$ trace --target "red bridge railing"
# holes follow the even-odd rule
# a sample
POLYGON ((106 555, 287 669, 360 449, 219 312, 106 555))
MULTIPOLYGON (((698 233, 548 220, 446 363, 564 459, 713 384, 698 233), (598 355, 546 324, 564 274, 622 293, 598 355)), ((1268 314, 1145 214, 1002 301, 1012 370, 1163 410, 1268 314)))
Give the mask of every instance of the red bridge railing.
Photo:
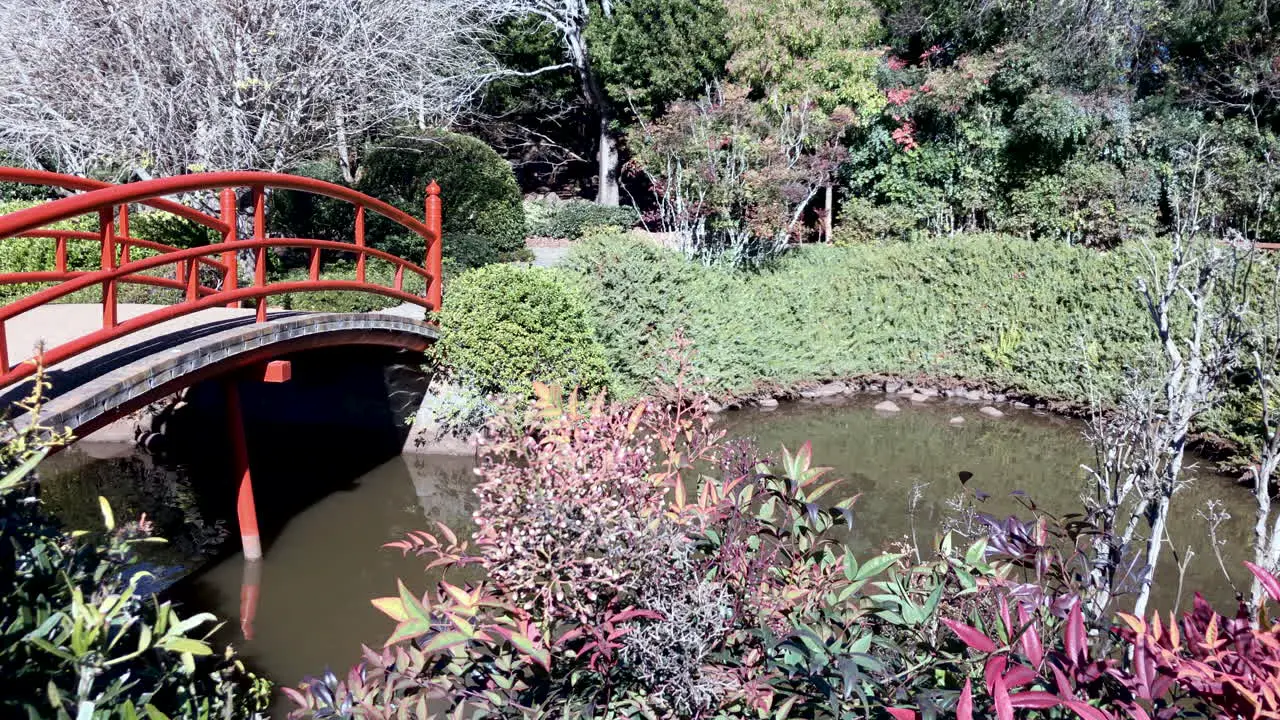
POLYGON ((10 363, 6 321, 35 308, 59 301, 86 288, 101 286, 102 326, 98 330, 44 351, 43 362, 50 366, 135 331, 208 308, 254 303, 258 323, 266 320, 267 297, 300 291, 336 290, 379 294, 437 311, 441 301, 441 204, 439 187, 433 181, 427 188, 424 220, 419 220, 388 204, 339 185, 292 175, 244 171, 191 174, 119 185, 35 170, 0 167, 0 181, 58 187, 79 193, 0 216, 0 242, 15 237, 45 238, 56 245, 53 269, 0 274, 0 285, 35 283, 50 285, 0 308, 0 388, 32 375, 33 362, 10 363), (268 190, 300 191, 345 201, 356 208, 352 242, 299 238, 268 237, 266 226, 266 198, 268 190), (130 204, 160 209, 215 231, 222 242, 186 249, 131 236, 129 226, 130 204), (382 216, 424 238, 424 262, 421 266, 366 245, 365 226, 368 211, 382 216), (182 290, 182 301, 118 322, 118 288, 121 282, 182 290), (269 248, 301 248, 311 252, 307 280, 267 281, 267 253, 269 248), (356 255, 355 281, 321 278, 321 252, 336 252, 356 255), (69 240, 100 243, 100 265, 95 270, 71 270, 67 262, 69 240), (174 201, 166 196, 220 190, 220 211, 217 217, 174 201), (388 262, 395 268, 391 286, 368 281, 367 261, 370 257, 388 262), (46 226, 87 214, 98 215, 98 232, 50 229, 46 226), (240 234, 236 189, 246 188, 253 208, 248 236, 240 234), (253 282, 240 287, 236 255, 244 250, 254 253, 253 282), (404 290, 405 273, 422 277, 426 288, 421 296, 404 290), (143 248, 157 254, 139 259, 131 258, 132 248, 143 248))

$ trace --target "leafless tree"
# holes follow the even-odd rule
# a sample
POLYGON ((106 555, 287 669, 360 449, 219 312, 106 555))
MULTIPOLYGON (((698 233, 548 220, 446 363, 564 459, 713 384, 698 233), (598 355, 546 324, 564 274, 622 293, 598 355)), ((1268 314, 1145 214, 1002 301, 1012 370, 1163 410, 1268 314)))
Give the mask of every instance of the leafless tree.
POLYGON ((1141 377, 1135 373, 1117 409, 1094 417, 1089 431, 1097 456, 1086 498, 1090 518, 1099 530, 1092 581, 1096 594, 1093 611, 1101 611, 1114 595, 1123 564, 1122 553, 1146 530, 1134 614, 1144 614, 1149 599, 1153 576, 1167 538, 1167 522, 1172 502, 1182 485, 1183 463, 1193 421, 1211 406, 1245 336, 1242 319, 1246 309, 1245 277, 1250 266, 1247 250, 1203 231, 1199 204, 1204 188, 1214 180, 1202 174, 1212 147, 1204 136, 1184 148, 1178 160, 1180 171, 1171 181, 1170 201, 1176 223, 1166 252, 1148 245, 1144 254, 1147 268, 1136 284, 1150 319, 1159 350, 1141 377))
POLYGON ((465 0, 227 0, 176 3, 171 0, 0 0, 0 148, 22 162, 51 164, 62 171, 144 177, 206 169, 280 169, 335 149, 350 181, 357 170, 359 142, 367 133, 408 120, 422 126, 446 124, 466 108, 485 83, 503 72, 484 47, 498 22, 511 10, 505 4, 465 0))
MULTIPOLYGON (((1254 551, 1254 563, 1272 572, 1280 572, 1280 512, 1273 507, 1272 498, 1277 469, 1280 465, 1280 418, 1277 414, 1277 404, 1280 400, 1280 267, 1274 271, 1270 297, 1258 305, 1262 308, 1253 338, 1252 368, 1261 404, 1261 449, 1256 463, 1249 468, 1252 478, 1255 503, 1254 551)), ((1261 583, 1255 577, 1250 600, 1256 609, 1266 596, 1261 583)))

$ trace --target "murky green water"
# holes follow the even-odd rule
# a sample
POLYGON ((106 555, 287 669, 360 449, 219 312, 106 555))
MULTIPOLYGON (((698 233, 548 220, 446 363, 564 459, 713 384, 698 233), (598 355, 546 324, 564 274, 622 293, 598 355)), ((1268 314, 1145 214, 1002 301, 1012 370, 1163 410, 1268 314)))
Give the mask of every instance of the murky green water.
MULTIPOLYGON (((427 584, 420 561, 380 548, 409 530, 443 522, 458 530, 469 531, 474 503, 469 458, 409 456, 393 459, 303 506, 268 541, 265 560, 248 567, 236 552, 203 564, 198 559, 201 543, 183 539, 165 560, 197 569, 170 591, 196 609, 212 611, 228 621, 219 637, 238 646, 251 665, 278 682, 289 684, 329 667, 343 671, 358 659, 360 644, 379 645, 393 625, 369 605, 369 598, 394 593, 397 576, 421 592, 427 584)), ((1092 459, 1077 422, 1016 410, 1000 420, 980 416, 975 405, 937 401, 887 416, 870 408, 879 398, 865 398, 836 405, 796 404, 769 411, 726 413, 721 421, 731 434, 753 436, 768 453, 812 440, 816 460, 845 480, 848 493, 859 493, 853 543, 868 551, 911 537, 926 545, 955 516, 960 471, 974 474, 967 487, 990 495, 976 510, 1002 516, 1023 509, 1010 494, 1020 491, 1051 513, 1075 510, 1084 477, 1079 465, 1092 459), (948 423, 954 415, 966 418, 961 426, 948 423)), ((73 449, 57 458, 63 472, 46 473, 51 500, 79 522, 97 510, 75 510, 100 492, 119 495, 120 511, 145 509, 149 497, 160 493, 181 526, 197 517, 205 543, 216 530, 220 509, 181 508, 193 489, 163 490, 182 479, 138 458, 95 459, 73 449), (145 477, 140 490, 120 477, 145 477)), ((1221 477, 1204 473, 1177 499, 1170 529, 1178 553, 1193 552, 1183 577, 1185 588, 1202 588, 1215 602, 1230 603, 1234 591, 1214 559, 1202 513, 1215 500, 1234 517, 1218 530, 1235 583, 1245 580, 1238 570, 1249 544, 1251 510, 1249 494, 1221 477)), ((1159 570, 1157 604, 1169 608, 1178 596, 1178 574, 1172 563, 1159 570)), ((272 483, 304 487, 310 470, 276 473, 272 483)), ((231 534, 225 545, 235 546, 234 520, 222 517, 231 534)))

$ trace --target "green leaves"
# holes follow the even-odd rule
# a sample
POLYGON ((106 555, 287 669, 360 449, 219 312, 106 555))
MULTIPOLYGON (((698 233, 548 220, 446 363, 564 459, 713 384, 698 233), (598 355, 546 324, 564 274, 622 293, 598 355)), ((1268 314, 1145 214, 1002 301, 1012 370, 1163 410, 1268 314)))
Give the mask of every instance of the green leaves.
POLYGON ((430 613, 424 604, 411 593, 402 581, 397 580, 399 598, 380 598, 372 601, 375 607, 397 620, 398 624, 392 634, 384 643, 384 647, 390 646, 396 643, 420 637, 431 632, 434 626, 430 613))
POLYGON ((857 581, 866 580, 879 574, 895 564, 903 558, 904 554, 887 554, 874 557, 858 568, 852 580, 857 581))
POLYGON ((571 390, 579 387, 586 393, 607 387, 610 374, 587 319, 585 308, 579 293, 556 272, 538 268, 523 269, 507 265, 492 265, 463 273, 449 284, 449 298, 440 317, 442 335, 437 348, 443 359, 483 392, 505 392, 528 398, 533 380, 571 390))

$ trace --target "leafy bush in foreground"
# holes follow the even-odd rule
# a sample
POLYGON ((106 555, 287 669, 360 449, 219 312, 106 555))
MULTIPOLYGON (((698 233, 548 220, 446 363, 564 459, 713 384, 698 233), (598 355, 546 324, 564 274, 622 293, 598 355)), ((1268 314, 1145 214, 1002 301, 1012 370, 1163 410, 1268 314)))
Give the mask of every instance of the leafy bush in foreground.
POLYGON ((597 389, 608 385, 608 373, 599 347, 595 340, 579 293, 554 271, 537 268, 522 268, 506 265, 495 265, 466 271, 447 285, 440 318, 441 336, 437 349, 446 363, 477 390, 529 396, 532 381, 555 384, 568 388, 597 389))
MULTIPOLYGON (((252 718, 266 708, 269 684, 248 672, 230 650, 218 658, 208 642, 214 616, 204 613, 182 618, 173 606, 141 588, 148 573, 137 570, 136 544, 151 541, 147 518, 119 525, 103 501, 103 531, 66 533, 43 510, 35 495, 33 469, 52 447, 68 439, 39 426, 18 432, 6 424, 7 439, 0 451, 0 534, 0 587, 4 587, 5 602, 0 610, 0 673, 5 678, 0 700, 0 716, 89 720, 131 720, 252 718)), ((38 391, 20 410, 39 409, 38 391)))
POLYGON ((683 382, 688 365, 675 370, 676 385, 664 389, 669 404, 580 403, 544 386, 527 426, 501 420, 479 468, 477 531, 468 542, 443 525, 388 544, 444 570, 444 581, 422 596, 401 580, 396 596, 375 599, 372 604, 398 623, 382 650, 366 649, 364 662, 342 679, 329 675, 286 691, 296 705, 293 718, 405 716, 508 717, 886 718, 989 717, 1169 718, 1201 708, 1210 717, 1267 717, 1265 689, 1274 681, 1277 623, 1253 631, 1245 618, 1231 623, 1199 607, 1183 624, 1183 641, 1128 617, 1129 631, 1085 621, 1086 592, 1069 568, 1076 555, 1058 550, 1087 535, 1058 534, 1064 527, 1042 516, 1031 522, 985 520, 990 536, 961 549, 945 536, 932 554, 911 564, 903 552, 858 559, 839 537, 855 530, 856 494, 813 464, 809 445, 770 464, 750 443, 725 441, 683 382), (1257 699, 1252 710, 1236 699, 1257 699))

